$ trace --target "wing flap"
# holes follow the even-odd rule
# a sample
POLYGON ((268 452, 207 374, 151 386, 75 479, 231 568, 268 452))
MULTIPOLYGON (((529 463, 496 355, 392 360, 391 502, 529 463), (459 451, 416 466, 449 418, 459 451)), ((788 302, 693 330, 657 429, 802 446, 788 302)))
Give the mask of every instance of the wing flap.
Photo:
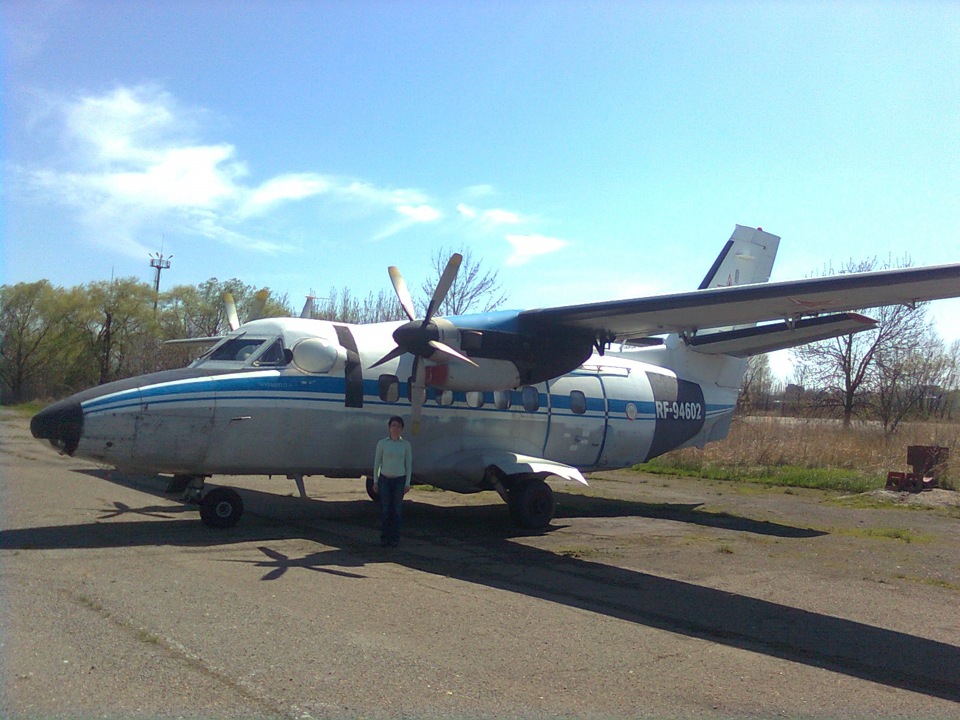
POLYGON ((743 357, 771 352, 877 328, 877 321, 852 312, 839 314, 799 320, 794 323, 782 322, 742 329, 697 335, 689 340, 688 345, 694 351, 709 354, 719 354, 743 357))
POLYGON ((479 450, 460 454, 451 465, 460 473, 467 477, 475 477, 482 476, 484 469, 492 465, 497 467, 507 475, 532 474, 547 474, 588 485, 587 481, 577 468, 542 458, 499 450, 479 450))

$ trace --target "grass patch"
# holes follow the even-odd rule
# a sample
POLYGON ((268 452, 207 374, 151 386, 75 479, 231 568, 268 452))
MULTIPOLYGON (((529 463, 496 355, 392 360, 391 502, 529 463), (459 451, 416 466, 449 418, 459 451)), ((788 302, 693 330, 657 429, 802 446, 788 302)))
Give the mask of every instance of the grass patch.
POLYGON ((640 472, 726 481, 759 483, 763 485, 785 487, 795 487, 856 493, 861 493, 884 487, 885 476, 843 468, 814 468, 785 465, 772 466, 754 465, 729 465, 705 461, 692 461, 674 458, 669 455, 633 466, 633 470, 640 472))
POLYGON ((38 400, 15 405, 3 405, 4 409, 12 411, 23 417, 31 417, 51 403, 38 400))
POLYGON ((833 530, 832 533, 836 534, 857 537, 887 539, 892 540, 898 540, 907 543, 921 543, 930 541, 930 537, 902 528, 856 528, 852 529, 833 530))
MULTIPOLYGON (((734 419, 727 438, 719 442, 711 442, 702 449, 691 447, 673 451, 634 468, 643 472, 763 484, 771 486, 811 488, 851 493, 867 492, 884 487, 887 471, 907 471, 907 447, 911 445, 939 445, 951 448, 954 452, 953 465, 960 456, 960 424, 955 421, 902 424, 899 433, 888 436, 877 423, 855 423, 847 427, 836 421, 795 418, 740 416, 734 419)), ((957 490, 960 482, 947 462, 940 476, 940 487, 957 490)))
POLYGON ((932 578, 923 578, 905 577, 905 579, 910 581, 954 591, 960 591, 960 584, 940 579, 932 578))

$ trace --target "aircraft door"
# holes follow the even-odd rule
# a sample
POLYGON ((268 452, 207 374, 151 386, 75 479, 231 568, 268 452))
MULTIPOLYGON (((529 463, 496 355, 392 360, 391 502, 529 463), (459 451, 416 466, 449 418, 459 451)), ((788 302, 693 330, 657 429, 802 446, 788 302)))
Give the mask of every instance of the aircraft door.
POLYGON ((549 424, 544 456, 548 459, 580 468, 588 468, 596 466, 604 445, 607 426, 607 406, 603 382, 598 375, 568 375, 549 382, 549 424))

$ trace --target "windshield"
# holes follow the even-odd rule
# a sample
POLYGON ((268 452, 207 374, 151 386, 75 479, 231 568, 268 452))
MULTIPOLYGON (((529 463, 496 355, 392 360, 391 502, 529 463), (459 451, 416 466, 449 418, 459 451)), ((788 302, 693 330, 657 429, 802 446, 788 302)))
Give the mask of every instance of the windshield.
POLYGON ((234 361, 245 362, 252 356, 265 341, 264 339, 257 339, 241 337, 232 339, 216 348, 212 354, 206 359, 216 361, 234 361))

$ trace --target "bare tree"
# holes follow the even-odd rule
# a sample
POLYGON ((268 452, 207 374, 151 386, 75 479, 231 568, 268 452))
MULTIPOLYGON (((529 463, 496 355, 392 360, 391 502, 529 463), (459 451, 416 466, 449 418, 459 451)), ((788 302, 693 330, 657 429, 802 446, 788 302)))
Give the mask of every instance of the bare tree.
POLYGON ((371 292, 363 301, 354 296, 348 288, 338 289, 333 287, 319 305, 315 305, 313 313, 314 318, 354 324, 374 323, 405 319, 406 316, 396 296, 387 290, 382 290, 375 294, 371 292))
MULTIPOLYGON (((792 352, 797 377, 802 376, 807 394, 820 411, 839 412, 845 426, 849 426, 854 416, 863 414, 870 404, 869 391, 874 390, 877 380, 877 353, 891 357, 895 349, 918 344, 927 326, 925 305, 911 306, 899 305, 872 309, 867 313, 879 321, 879 329, 836 338, 796 348, 792 352)), ((859 262, 851 260, 838 272, 841 274, 911 266, 912 262, 906 257, 896 262, 889 260, 881 265, 876 258, 859 262)), ((835 274, 831 268, 824 274, 835 274)))
MULTIPOLYGON (((472 312, 488 312, 494 310, 505 302, 506 298, 498 278, 498 270, 484 269, 482 261, 474 259, 471 251, 463 246, 456 250, 441 248, 433 254, 432 261, 436 274, 436 279, 440 278, 451 255, 455 252, 461 253, 463 258, 458 274, 442 303, 437 314, 444 316, 462 315, 472 312)), ((422 312, 424 312, 435 289, 437 279, 422 283, 420 303, 422 312)))
POLYGON ((873 402, 878 419, 882 422, 886 435, 894 433, 902 421, 911 415, 922 413, 931 396, 942 395, 943 384, 947 379, 951 362, 944 349, 943 344, 931 325, 927 324, 918 340, 910 337, 908 342, 881 347, 876 351, 876 384, 873 396, 873 402))
POLYGON ((774 379, 768 354, 752 355, 748 360, 737 402, 738 410, 746 413, 759 410, 769 410, 770 400, 774 379))

